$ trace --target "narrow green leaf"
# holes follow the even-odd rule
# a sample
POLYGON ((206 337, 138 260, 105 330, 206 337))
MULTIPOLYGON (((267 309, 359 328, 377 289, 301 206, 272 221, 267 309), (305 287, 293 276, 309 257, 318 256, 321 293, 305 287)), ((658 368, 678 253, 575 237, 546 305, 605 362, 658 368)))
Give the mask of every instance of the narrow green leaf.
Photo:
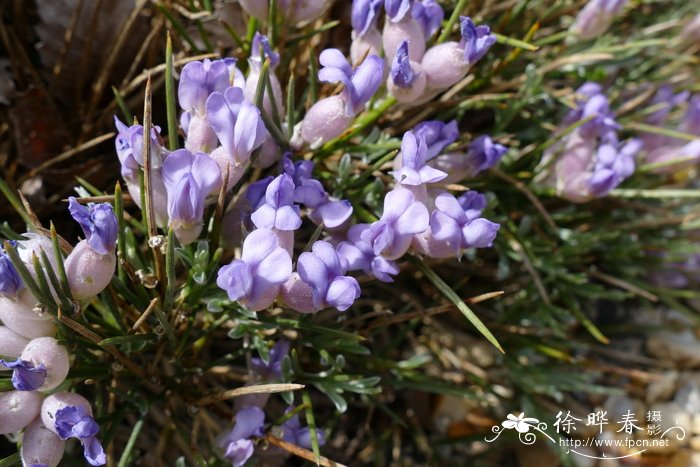
POLYGON ((68 280, 65 268, 63 254, 58 240, 58 236, 52 221, 50 227, 50 231, 53 248, 58 270, 59 278, 61 285, 61 289, 70 302, 72 303, 73 299, 68 280))
POLYGON ((493 34, 496 36, 496 41, 497 43, 519 48, 530 51, 538 51, 539 47, 524 41, 517 39, 509 37, 496 33, 493 34))
POLYGON ((1 460, 0 461, 0 467, 18 467, 22 465, 20 458, 20 454, 19 453, 15 453, 1 460))
POLYGON ((149 342, 156 342, 158 339, 157 335, 149 333, 150 334, 139 334, 119 336, 104 339, 99 342, 98 345, 102 346, 128 344, 132 343, 149 342))
POLYGON ((310 439, 312 447, 312 450, 316 458, 317 465, 320 461, 320 448, 317 433, 315 419, 313 412, 313 407, 311 402, 311 398, 308 391, 302 391, 302 400, 304 405, 306 406, 305 413, 307 425, 309 429, 310 439))
POLYGON ((133 120, 133 116, 121 95, 118 89, 114 86, 111 87, 115 100, 122 113, 128 126, 133 120))
POLYGON ((123 200, 123 195, 120 182, 118 180, 115 185, 114 194, 114 209, 118 224, 117 248, 118 270, 118 276, 124 284, 128 279, 126 270, 123 264, 126 260, 126 255, 125 226, 123 200))
POLYGON ((61 303, 61 308, 67 312, 72 312, 73 306, 71 300, 67 297, 59 280, 43 248, 40 253, 42 265, 51 285, 56 292, 61 303))
POLYGON ((30 229, 33 226, 33 222, 17 195, 10 187, 5 181, 4 179, 0 178, 0 189, 8 201, 11 205, 24 221, 30 229))
POLYGON ((168 230, 165 261, 166 269, 166 281, 167 281, 165 293, 164 306, 165 311, 167 312, 171 309, 173 304, 176 286, 176 280, 175 267, 176 263, 174 230, 171 226, 168 230))
POLYGON ((166 60, 165 79, 166 101, 166 107, 168 130, 168 146, 170 151, 175 151, 178 147, 178 137, 177 130, 178 126, 177 119, 177 110, 174 80, 174 71, 173 58, 172 41, 170 31, 167 31, 166 40, 166 60))
POLYGON ((597 327, 594 323, 583 314, 579 309, 574 307, 575 308, 570 308, 572 312, 581 323, 584 327, 595 339, 604 344, 608 344, 609 340, 597 327))
POLYGON ((44 271, 42 267, 38 256, 32 251, 32 262, 36 277, 37 278, 39 287, 41 291, 42 303, 57 312, 57 305, 53 297, 53 295, 44 271))
POLYGON ((288 138, 291 139, 293 135, 295 123, 295 109, 294 105, 295 93, 295 78, 293 72, 290 76, 288 83, 286 103, 287 111, 288 138))
POLYGON ((503 349, 497 340, 489 330, 467 305, 447 283, 441 278, 427 265, 417 257, 409 255, 408 260, 417 267, 420 271, 424 273, 429 280, 455 305, 486 339, 500 351, 505 354, 503 349))
POLYGON ((452 14, 443 28, 442 32, 437 40, 438 44, 446 41, 450 36, 452 32, 454 25, 458 22, 459 18, 466 7, 468 0, 459 0, 452 14))
POLYGON ((129 465, 129 459, 133 450, 136 441, 143 427, 145 419, 145 414, 133 425, 132 431, 122 454, 118 463, 118 467, 125 467, 129 465))
POLYGON ((279 145, 283 147, 287 147, 288 143, 282 131, 275 123, 270 117, 265 110, 261 108, 260 111, 262 119, 268 131, 273 138, 279 145))
POLYGON ((264 60, 259 76, 256 88, 255 97, 255 104, 262 112, 263 108, 263 101, 266 88, 266 83, 268 76, 270 64, 269 58, 264 60))

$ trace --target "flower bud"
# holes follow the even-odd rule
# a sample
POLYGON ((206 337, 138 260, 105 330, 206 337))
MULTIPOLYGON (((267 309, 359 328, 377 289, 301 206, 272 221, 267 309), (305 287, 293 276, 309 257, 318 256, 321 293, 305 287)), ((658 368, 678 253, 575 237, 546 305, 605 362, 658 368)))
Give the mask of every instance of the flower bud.
POLYGON ((51 315, 36 306, 36 300, 32 299, 32 304, 25 308, 17 306, 8 307, 3 305, 10 304, 16 305, 16 303, 8 301, 0 300, 0 319, 6 327, 15 333, 25 338, 30 339, 47 336, 52 336, 55 332, 55 325, 51 315), (47 319, 39 318, 41 316, 47 319))
POLYGON ((594 39, 607 31, 612 23, 615 17, 623 7, 627 0, 590 0, 579 13, 570 29, 571 33, 584 40, 594 39))
POLYGON ((357 64, 361 63, 365 56, 374 55, 380 56, 382 51, 382 34, 373 26, 366 34, 357 36, 354 32, 354 37, 351 44, 350 55, 352 63, 357 64))
POLYGON ((464 50, 460 48, 458 42, 446 42, 432 47, 426 51, 421 64, 427 76, 428 84, 430 87, 438 89, 445 89, 459 82, 468 72, 470 68, 470 64, 464 61, 464 50))
POLYGON ((70 288, 74 298, 78 300, 87 300, 95 296, 107 287, 113 277, 116 265, 116 257, 114 253, 106 254, 100 254, 91 248, 88 244, 86 240, 80 241, 66 259, 65 264, 65 268, 70 288))
MULTIPOLYGON (((29 342, 29 340, 17 334, 6 326, 0 326, 0 355, 10 358, 15 358, 19 357, 25 347, 29 342)), ((0 371, 8 369, 0 365, 0 371)))
POLYGON ((33 339, 24 349, 19 357, 19 361, 31 363, 35 368, 41 366, 45 367, 45 379, 41 385, 34 389, 44 391, 54 389, 64 381, 68 374, 70 364, 69 357, 66 347, 59 344, 57 340, 51 337, 44 337, 33 339))
POLYGON ((210 126, 205 116, 193 115, 190 119, 187 130, 187 137, 185 141, 185 148, 193 152, 203 152, 207 153, 215 149, 219 143, 216 135, 210 126))
POLYGON ((37 392, 31 391, 8 391, 6 392, 0 392, 0 423, 0 435, 17 432, 27 426, 39 413, 42 405, 43 395, 37 392))
POLYGON ((288 281, 283 284, 281 291, 281 298, 289 308, 301 313, 313 313, 317 312, 321 309, 313 304, 313 290, 311 286, 300 278, 298 273, 294 272, 288 281))
POLYGON ((312 148, 319 147, 323 144, 341 135, 352 123, 354 116, 346 114, 346 103, 340 95, 336 95, 321 100, 312 106, 307 113, 302 123, 301 132, 302 137, 312 148))
POLYGON ((384 51, 386 55, 386 60, 389 64, 394 59, 397 49, 404 41, 408 41, 408 53, 413 61, 420 62, 423 58, 426 52, 425 45, 425 37, 422 29, 419 23, 408 15, 405 18, 398 22, 385 21, 382 37, 384 51))
POLYGON ((23 465, 25 467, 36 465, 45 465, 48 467, 57 467, 63 456, 65 447, 65 441, 45 426, 39 417, 29 424, 23 434, 21 451, 20 453, 23 465))

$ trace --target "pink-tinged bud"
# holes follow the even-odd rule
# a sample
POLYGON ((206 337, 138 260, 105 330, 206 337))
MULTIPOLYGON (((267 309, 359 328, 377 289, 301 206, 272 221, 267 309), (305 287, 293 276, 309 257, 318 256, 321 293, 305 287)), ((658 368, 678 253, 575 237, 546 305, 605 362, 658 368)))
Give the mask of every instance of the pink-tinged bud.
POLYGON ((59 344, 57 340, 51 337, 44 337, 31 340, 21 353, 20 360, 33 363, 34 367, 41 365, 46 369, 46 378, 44 382, 37 390, 46 391, 56 388, 64 381, 68 374, 70 364, 69 357, 66 347, 59 344))
POLYGON ((594 39, 607 31, 615 18, 623 7, 627 0, 590 0, 579 13, 570 29, 571 33, 584 40, 594 39))
POLYGON ((318 307, 314 306, 313 301, 313 291, 310 285, 305 282, 300 278, 298 273, 294 272, 289 280, 283 284, 280 295, 285 304, 290 308, 301 313, 314 313, 319 311, 318 307))
POLYGON ((268 136, 263 143, 256 157, 253 158, 251 165, 255 168, 265 169, 270 167, 274 164, 279 161, 281 154, 281 150, 279 146, 272 137, 268 136))
POLYGON ((102 255, 96 252, 84 240, 79 242, 66 259, 65 264, 66 274, 68 278, 69 285, 74 298, 78 300, 87 300, 97 295, 108 286, 114 274, 116 263, 116 258, 115 254, 102 255))
POLYGON ((383 42, 383 47, 385 54, 387 63, 392 63, 397 50, 403 41, 408 41, 408 54, 413 61, 420 62, 423 58, 426 52, 425 45, 425 36, 419 23, 408 14, 405 18, 398 22, 386 21, 384 27, 382 38, 383 42))
MULTIPOLYGON (((251 65, 249 74, 246 79, 244 91, 244 98, 251 103, 255 103, 256 92, 259 80, 260 69, 260 65, 251 65)), ((284 114, 284 102, 280 82, 271 67, 270 69, 269 78, 278 114, 282 117, 284 114)), ((273 116, 272 105, 268 90, 266 87, 263 102, 263 107, 269 116, 273 116)))
POLYGON ((329 141, 341 135, 352 123, 354 116, 346 113, 346 103, 339 94, 321 100, 312 106, 307 113, 302 123, 301 132, 302 137, 312 148, 316 148, 329 141))
POLYGON ((235 161, 234 162, 223 147, 219 147, 210 154, 210 157, 219 167, 222 178, 223 180, 228 172, 228 179, 226 185, 226 191, 231 190, 235 184, 239 182, 245 172, 246 166, 235 161))
POLYGON ((456 42, 447 42, 432 47, 426 51, 421 64, 427 76, 428 84, 431 88, 440 89, 445 89, 457 83, 466 76, 470 68, 470 64, 464 58, 464 49, 456 42))
POLYGON ((286 19, 293 24, 298 24, 310 22, 320 17, 328 8, 332 4, 332 0, 291 0, 286 15, 286 19))
POLYGON ((689 21, 683 29, 681 33, 681 38, 688 42, 695 42, 700 41, 700 12, 693 19, 689 21))
POLYGON ((40 414, 43 424, 51 431, 58 434, 56 427, 56 412, 69 406, 81 407, 87 415, 92 416, 92 408, 90 403, 82 396, 76 393, 66 392, 57 392, 46 397, 40 407, 40 414))
POLYGON ((38 417, 27 426, 23 435, 20 455, 24 466, 39 465, 45 465, 49 467, 57 467, 63 457, 65 446, 65 441, 61 439, 58 435, 48 429, 42 422, 40 417, 38 417))
POLYGON ((52 316, 45 310, 38 306, 38 301, 30 291, 25 289, 14 297, 0 297, 0 310, 3 309, 10 314, 15 315, 24 319, 41 320, 51 320, 52 316))
POLYGON ((0 319, 5 326, 15 333, 25 338, 30 339, 47 336, 51 336, 55 334, 55 325, 53 319, 34 319, 42 313, 51 318, 49 314, 45 312, 40 312, 34 311, 30 308, 21 310, 3 307, 0 303, 0 319))
MULTIPOLYGON (((5 357, 14 359, 20 356, 23 350, 29 342, 29 339, 24 338, 5 326, 0 326, 0 355, 5 357)), ((0 364, 0 371, 8 369, 0 364)))
POLYGON ((458 256, 461 250, 459 244, 455 244, 445 241, 439 241, 435 239, 430 231, 426 231, 413 237, 412 246, 419 252, 432 258, 454 258, 458 256))
POLYGON ((218 140, 216 135, 210 126, 205 116, 193 115, 190 120, 186 133, 187 137, 185 141, 185 148, 194 153, 199 152, 209 153, 218 146, 218 140))
POLYGON ((0 435, 12 433, 16 432, 26 427, 39 413, 42 405, 43 395, 35 391, 9 391, 7 392, 0 392, 0 423, 0 435))
POLYGON ((351 45, 350 54, 352 64, 357 65, 361 63, 366 56, 373 55, 381 56, 382 48, 382 34, 373 26, 365 35, 358 36, 353 32, 354 37, 351 45))
POLYGON ((41 260, 41 251, 44 251, 54 271, 57 271, 56 257, 54 252, 52 240, 46 236, 34 233, 24 233, 23 236, 28 240, 18 241, 17 252, 20 258, 26 265, 32 277, 36 279, 36 275, 33 264, 33 253, 41 260))
POLYGON ((387 80, 387 90, 396 98, 398 102, 408 104, 415 104, 423 95, 426 89, 427 83, 427 78, 422 66, 418 63, 411 61, 410 64, 413 71, 414 80, 408 87, 402 87, 396 84, 391 75, 387 80))

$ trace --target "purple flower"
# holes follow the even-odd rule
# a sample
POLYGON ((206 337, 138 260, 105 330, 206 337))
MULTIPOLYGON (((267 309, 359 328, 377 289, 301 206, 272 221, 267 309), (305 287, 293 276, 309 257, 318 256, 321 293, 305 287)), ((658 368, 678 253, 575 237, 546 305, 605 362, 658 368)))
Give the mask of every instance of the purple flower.
POLYGON ((347 265, 342 262, 335 249, 331 244, 325 241, 318 241, 313 244, 311 252, 304 252, 299 257, 297 265, 298 273, 302 280, 311 286, 313 293, 313 305, 319 309, 333 307, 341 311, 347 310, 360 295, 360 287, 355 278, 343 275, 347 272, 347 265))
POLYGON ((262 358, 255 357, 251 359, 251 367, 254 373, 262 380, 277 380, 282 378, 282 363, 285 357, 289 354, 290 343, 282 338, 273 347, 270 351, 268 361, 266 364, 262 358))
POLYGON ((473 22, 470 17, 461 16, 460 19, 460 27, 462 38, 459 45, 464 49, 464 60, 470 65, 472 65, 482 58, 496 41, 496 36, 491 34, 489 26, 485 25, 476 26, 473 22))
POLYGON ((260 111, 255 106, 244 99, 243 90, 236 87, 229 87, 223 93, 215 92, 207 99, 206 106, 207 119, 218 138, 226 155, 230 158, 230 162, 239 165, 246 164, 254 150, 261 146, 267 134, 264 124, 260 116, 260 111))
POLYGON ((16 361, 9 361, 0 359, 0 365, 13 370, 12 383, 15 389, 19 391, 34 391, 41 387, 46 379, 47 374, 46 367, 42 364, 36 365, 32 362, 18 358, 16 361))
POLYGON ((358 224, 351 227, 348 231, 348 240, 340 243, 337 248, 337 252, 343 262, 347 263, 349 271, 362 270, 364 273, 372 275, 382 282, 393 282, 393 277, 399 273, 399 269, 395 262, 375 254, 371 244, 362 239, 362 234, 369 228, 369 224, 358 224))
POLYGON ((696 94, 691 97, 685 114, 679 127, 680 131, 700 136, 700 95, 696 94))
POLYGON ((357 35, 361 36, 366 34, 371 27, 375 24, 379 14, 384 4, 383 0, 353 0, 352 5, 351 21, 353 29, 357 35))
POLYGON ((69 210, 71 215, 80 225, 82 229, 89 246, 96 252, 103 255, 114 253, 115 246, 118 234, 118 223, 112 207, 108 203, 90 204, 87 208, 77 202, 76 198, 71 196, 69 199, 69 210))
MULTIPOLYGON (((208 97, 214 92, 222 92, 231 85, 231 72, 229 68, 229 64, 224 60, 213 60, 206 59, 202 61, 195 61, 187 63, 183 68, 180 75, 180 80, 178 90, 178 98, 181 108, 186 111, 194 110, 201 115, 205 115, 205 105, 208 97)), ((233 61, 233 66, 235 69, 235 59, 228 59, 233 61)))
MULTIPOLYGON (((312 449, 310 429, 307 427, 302 427, 297 413, 281 425, 283 432, 283 440, 296 445, 305 449, 312 449)), ((323 446, 325 443, 325 437, 322 431, 316 428, 316 436, 319 446, 323 446)), ((287 413, 293 410, 291 406, 284 412, 287 413)))
POLYGON ((385 0, 384 5, 385 10, 386 14, 390 21, 395 22, 401 21, 411 8, 412 0, 385 0))
POLYGON ((402 88, 409 88, 416 78, 412 69, 408 54, 408 42, 404 40, 398 48, 391 67, 391 78, 396 85, 402 88))
MULTIPOLYGON (((479 217, 474 218, 475 212, 466 211, 461 202, 453 196, 447 193, 443 193, 436 198, 435 203, 436 207, 431 216, 430 224, 432 233, 435 239, 453 243, 461 249, 490 247, 499 229, 500 225, 479 217)), ((480 204, 481 200, 465 200, 467 205, 475 201, 480 204)))
MULTIPOLYGON (((14 296, 25 287, 14 265, 5 251, 4 248, 0 248, 0 295, 14 296)), ((9 241, 15 248, 17 244, 16 241, 9 241)))
POLYGON ((457 122, 454 120, 447 123, 439 121, 426 121, 419 124, 412 130, 416 138, 423 138, 427 147, 427 161, 437 156, 448 146, 456 141, 459 135, 459 131, 457 126, 457 122))
POLYGON ((313 162, 304 160, 294 163, 288 155, 283 160, 284 171, 294 180, 294 201, 302 204, 310 209, 309 218, 316 224, 322 224, 329 229, 336 229, 344 224, 352 214, 353 208, 349 201, 332 199, 325 190, 320 181, 312 178, 312 174, 314 166, 313 162))
POLYGON ((320 55, 319 62, 323 67, 318 73, 319 80, 330 83, 341 82, 344 86, 343 95, 346 105, 346 112, 352 115, 357 114, 377 91, 382 82, 384 63, 382 59, 375 55, 369 55, 354 71, 343 54, 337 49, 326 49, 320 55))
POLYGON ((98 466, 106 464, 106 456, 99 440, 97 440, 96 435, 100 429, 97 423, 84 407, 80 406, 70 405, 57 410, 55 414, 55 429, 57 434, 63 439, 78 438, 83 446, 85 459, 93 466, 98 466))
POLYGON ((427 155, 427 145, 422 137, 417 138, 413 132, 409 131, 404 134, 401 147, 401 153, 402 167, 393 174, 397 182, 403 185, 415 186, 424 184, 437 182, 445 178, 447 174, 430 166, 426 165, 427 155))
POLYGON ((237 301, 253 311, 258 311, 270 306, 278 294, 281 284, 287 281, 291 275, 292 269, 292 263, 290 255, 284 248, 280 247, 278 238, 273 231, 266 229, 258 229, 249 234, 243 243, 242 257, 221 268, 217 278, 217 285, 227 292, 229 299, 237 301))
POLYGON ((437 2, 436 0, 416 0, 413 4, 412 16, 420 25, 426 38, 431 37, 440 27, 444 18, 444 12, 441 6, 437 2))
POLYGON ((244 465, 253 454, 254 450, 254 445, 251 439, 264 436, 264 424, 265 414, 261 408, 254 406, 250 406, 242 409, 236 414, 236 421, 234 427, 223 443, 224 453, 224 457, 231 462, 234 467, 238 467, 244 465))
POLYGON ((178 239, 185 245, 194 241, 201 231, 206 198, 210 195, 218 192, 222 184, 222 178, 218 165, 207 155, 203 153, 192 154, 188 149, 181 149, 171 153, 164 163, 162 173, 168 196, 168 213, 178 239))
POLYGON ((475 175, 496 165, 507 151, 507 148, 499 144, 493 142, 489 136, 484 135, 477 138, 468 146, 469 150, 467 156, 472 169, 472 175, 475 175))
POLYGON ((408 250, 413 235, 424 232, 428 228, 429 222, 429 213, 424 204, 416 201, 412 192, 404 188, 398 187, 388 193, 384 201, 384 211, 381 218, 362 233, 361 239, 372 247, 374 254, 390 260, 399 258, 408 250))
POLYGON ((473 220, 479 217, 487 205, 486 197, 482 194, 473 190, 469 190, 458 198, 457 199, 469 221, 473 220))
POLYGON ((588 82, 577 89, 575 98, 576 108, 568 113, 564 120, 564 124, 569 125, 581 120, 591 119, 580 127, 579 131, 588 137, 608 137, 621 127, 615 120, 614 115, 610 108, 609 102, 600 85, 596 83, 588 82))
MULTIPOLYGON (((144 129, 142 125, 133 125, 128 127, 115 116, 114 119, 118 132, 115 142, 116 151, 121 164, 121 175, 128 182, 137 185, 139 184, 139 172, 144 163, 143 150, 144 145, 143 141, 144 129)), ((160 143, 159 133, 161 128, 154 126, 151 130, 151 145, 152 165, 154 169, 159 168, 165 150, 160 143)))
POLYGON ((608 143, 602 144, 598 149, 596 155, 594 168, 590 178, 589 183, 592 194, 596 197, 600 197, 604 196, 617 186, 624 180, 633 174, 635 167, 635 157, 641 147, 641 142, 638 140, 631 140, 619 149, 616 144, 608 143))
POLYGON ((268 38, 264 35, 256 32, 253 39, 251 47, 251 60, 259 66, 262 66, 264 59, 269 58, 270 60, 270 66, 273 70, 279 63, 280 58, 279 54, 273 51, 268 38))
POLYGON ((251 220, 257 228, 273 229, 273 228, 284 231, 292 231, 296 230, 300 227, 302 222, 299 213, 299 207, 294 205, 294 180, 287 174, 282 174, 270 182, 266 189, 265 196, 265 201, 251 216, 251 220))
POLYGON ((651 106, 657 107, 657 110, 647 116, 645 120, 648 123, 654 125, 658 125, 663 123, 673 108, 686 102, 691 94, 687 91, 674 93, 672 85, 664 85, 659 88, 650 102, 651 106))

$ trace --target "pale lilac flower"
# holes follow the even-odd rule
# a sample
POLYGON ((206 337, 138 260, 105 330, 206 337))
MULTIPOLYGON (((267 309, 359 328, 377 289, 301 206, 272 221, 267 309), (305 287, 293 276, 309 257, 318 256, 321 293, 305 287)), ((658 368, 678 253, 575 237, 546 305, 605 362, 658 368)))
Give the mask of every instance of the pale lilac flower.
POLYGON ((482 58, 496 41, 495 35, 491 33, 489 26, 485 25, 476 26, 469 17, 460 17, 460 27, 462 38, 459 45, 464 49, 464 60, 471 65, 472 65, 482 58))
MULTIPOLYGON (((0 248, 0 295, 8 296, 10 297, 15 295, 25 287, 15 267, 3 248, 0 248)), ((13 241, 9 242, 16 247, 17 242, 13 241)))
MULTIPOLYGON (((230 171, 247 164, 253 151, 262 145, 267 133, 259 111, 254 105, 244 99, 243 91, 236 87, 229 87, 223 93, 215 92, 208 99, 206 105, 207 116, 209 123, 216 134, 222 146, 221 150, 217 149, 212 155, 219 165, 223 176, 226 172, 226 168, 230 171)), ((229 189, 232 185, 231 174, 229 172, 229 189)))
POLYGON ((384 63, 382 59, 373 55, 368 56, 363 63, 353 70, 343 54, 337 49, 326 49, 320 54, 319 61, 323 68, 317 73, 320 81, 331 83, 341 82, 345 87, 342 94, 347 105, 347 113, 353 115, 359 112, 375 93, 381 84, 383 73, 384 63))
POLYGON ((459 135, 459 131, 455 119, 447 123, 440 121, 425 121, 417 125, 413 130, 413 132, 417 138, 423 138, 427 147, 427 159, 430 160, 437 156, 448 146, 456 141, 459 135))
POLYGON ((385 0, 384 4, 384 8, 387 16, 390 21, 395 22, 401 21, 406 15, 409 11, 412 5, 412 0, 385 0))
MULTIPOLYGON (((283 104, 284 100, 280 83, 274 71, 280 62, 279 54, 273 51, 269 40, 266 36, 256 32, 252 42, 251 51, 251 56, 249 60, 249 72, 245 82, 244 95, 246 100, 254 104, 260 75, 265 58, 270 58, 270 65, 268 77, 276 105, 278 114, 283 116, 284 112, 283 104)), ((263 103, 263 107, 269 115, 273 115, 272 103, 267 86, 264 91, 263 103)))
POLYGON ((255 357, 251 359, 251 370, 262 380, 278 380, 282 378, 282 363, 285 357, 289 354, 290 344, 287 340, 281 339, 270 350, 267 363, 264 362, 262 358, 255 357))
POLYGON ((427 83, 427 79, 420 64, 409 59, 409 50, 407 41, 403 41, 396 52, 392 64, 390 75, 387 81, 387 87, 389 91, 399 102, 410 104, 414 103, 423 96, 427 83))
MULTIPOLYGON (((180 79, 178 89, 178 100, 182 109, 186 111, 196 111, 200 116, 206 113, 205 107, 208 97, 214 92, 222 92, 231 85, 231 74, 228 63, 224 60, 213 60, 205 59, 202 61, 195 61, 187 63, 183 68, 180 74, 180 79)), ((232 60, 235 68, 235 59, 228 59, 232 60)))
POLYGON ((359 36, 365 35, 375 24, 384 4, 384 0, 353 0, 352 5, 351 22, 354 32, 359 36))
POLYGON ((273 303, 278 294, 281 284, 288 280, 292 272, 292 263, 290 255, 284 248, 280 247, 278 238, 274 232, 268 229, 259 229, 250 233, 243 243, 241 259, 237 259, 220 269, 217 278, 217 285, 227 292, 229 299, 237 301, 253 311, 258 311, 266 308, 273 303))
POLYGON ((624 180, 633 174, 635 167, 635 157, 641 147, 641 142, 635 139, 628 142, 622 148, 612 142, 608 142, 601 145, 597 150, 593 172, 589 181, 591 192, 595 197, 603 197, 624 180))
POLYGON ((43 402, 41 418, 45 426, 64 440, 76 438, 82 443, 84 456, 90 465, 97 466, 106 465, 106 456, 101 444, 96 436, 100 429, 92 414, 92 409, 88 401, 83 397, 75 393, 59 392, 46 397, 43 402))
POLYGON ((416 137, 413 132, 409 131, 404 134, 401 147, 401 155, 402 167, 394 173, 395 180, 402 185, 416 186, 431 183, 437 182, 445 178, 447 174, 430 166, 426 165, 427 157, 427 146, 423 137, 416 137))
POLYGON ((436 45, 427 50, 421 62, 428 79, 428 85, 436 90, 445 89, 455 84, 465 77, 473 65, 484 56, 496 40, 495 35, 491 34, 489 26, 484 25, 476 26, 469 17, 460 17, 462 39, 458 42, 448 42, 436 45))
POLYGON ((192 154, 187 148, 172 152, 163 165, 163 178, 168 195, 168 214, 176 235, 183 245, 187 245, 196 239, 202 229, 204 209, 207 197, 216 194, 221 189, 222 177, 218 165, 207 155, 203 153, 192 154))
POLYGON ((424 232, 429 226, 429 213, 424 204, 416 201, 412 192, 404 188, 398 187, 386 194, 384 205, 384 211, 381 218, 364 231, 361 236, 362 240, 371 246, 375 255, 391 260, 399 258, 408 250, 413 235, 424 232))
POLYGON ((234 427, 222 444, 224 451, 224 457, 228 460, 232 462, 233 467, 239 467, 245 464, 252 456, 254 452, 254 446, 252 438, 258 438, 264 436, 264 423, 265 415, 262 409, 255 406, 252 406, 241 409, 236 415, 236 421, 234 427))
MULTIPOLYGON (((382 45, 387 62, 391 63, 401 43, 405 41, 408 43, 408 52, 412 60, 419 63, 424 57, 426 46, 426 39, 422 24, 410 14, 403 14, 400 20, 393 20, 388 16, 382 31, 382 45)), ((407 2, 400 2, 403 4, 409 3, 407 2)))
POLYGON ((8 434, 20 431, 35 419, 41 410, 43 395, 35 391, 15 391, 0 392, 0 407, 4 408, 0 412, 0 435, 8 434))
POLYGON ((299 213, 299 207, 294 204, 294 192, 295 188, 293 179, 286 173, 274 178, 267 187, 265 193, 265 202, 259 206, 251 216, 251 220, 257 228, 274 229, 285 231, 292 231, 296 230, 300 227, 302 222, 299 213))
POLYGON ((104 255, 114 253, 116 244, 118 229, 118 223, 112 207, 109 203, 90 204, 86 207, 77 202, 76 198, 71 196, 69 199, 69 211, 74 220, 79 223, 81 227, 89 246, 98 253, 104 255))
POLYGON ((696 94, 691 97, 689 101, 687 110, 679 126, 680 131, 700 136, 700 94, 696 94))
MULTIPOLYGON (((283 440, 303 448, 306 449, 312 449, 310 428, 306 427, 302 427, 299 419, 299 415, 295 414, 282 424, 281 428, 283 431, 283 440)), ((325 443, 325 438, 324 434, 320 429, 316 429, 316 436, 319 446, 323 446, 325 443)), ((284 412, 286 413, 290 412, 294 408, 290 407, 284 412)))
POLYGON ((414 239, 413 245, 419 251, 429 256, 441 258, 459 256, 465 248, 481 248, 490 247, 501 225, 480 217, 480 209, 485 200, 477 194, 459 200, 449 193, 442 193, 436 197, 435 202, 436 209, 431 213, 429 230, 414 239))
POLYGON ((607 31, 615 18, 625 5, 626 0, 590 0, 581 11, 580 11, 569 30, 573 34, 584 40, 594 39, 607 31))
POLYGON ((507 152, 507 148, 495 142, 488 136, 484 135, 477 138, 468 146, 468 150, 467 157, 471 166, 470 175, 474 176, 481 172, 486 170, 498 164, 502 156, 507 152))
MULTIPOLYGON (((29 339, 21 336, 13 331, 8 327, 0 324, 0 354, 8 358, 18 358, 21 354, 23 350, 29 342, 29 339)), ((1 364, 0 366, 0 371, 7 370, 1 364)))
POLYGON ((350 271, 361 270, 366 274, 370 274, 382 282, 393 282, 393 277, 399 273, 399 269, 396 263, 376 254, 373 249, 371 244, 362 239, 362 234, 369 228, 369 224, 357 224, 348 229, 348 240, 340 243, 337 248, 338 254, 341 258, 347 264, 350 271))
POLYGON ((313 293, 312 297, 314 306, 318 309, 333 307, 341 311, 347 310, 360 295, 360 287, 355 278, 344 275, 347 271, 347 265, 343 263, 332 245, 325 241, 317 241, 313 244, 311 252, 305 252, 300 255, 297 264, 297 270, 301 279, 311 286, 313 293))
POLYGON ((440 27, 444 18, 444 12, 442 8, 436 0, 417 0, 413 2, 412 13, 413 17, 420 25, 426 39, 430 38, 440 27))
POLYGON ((344 56, 338 49, 326 49, 321 53, 319 61, 323 67, 318 74, 319 80, 330 83, 341 82, 345 87, 340 95, 331 96, 320 100, 309 109, 301 125, 300 138, 312 147, 316 147, 342 134, 351 124, 355 115, 360 112, 378 89, 383 79, 384 61, 376 55, 369 55, 357 68, 353 69, 344 56))

